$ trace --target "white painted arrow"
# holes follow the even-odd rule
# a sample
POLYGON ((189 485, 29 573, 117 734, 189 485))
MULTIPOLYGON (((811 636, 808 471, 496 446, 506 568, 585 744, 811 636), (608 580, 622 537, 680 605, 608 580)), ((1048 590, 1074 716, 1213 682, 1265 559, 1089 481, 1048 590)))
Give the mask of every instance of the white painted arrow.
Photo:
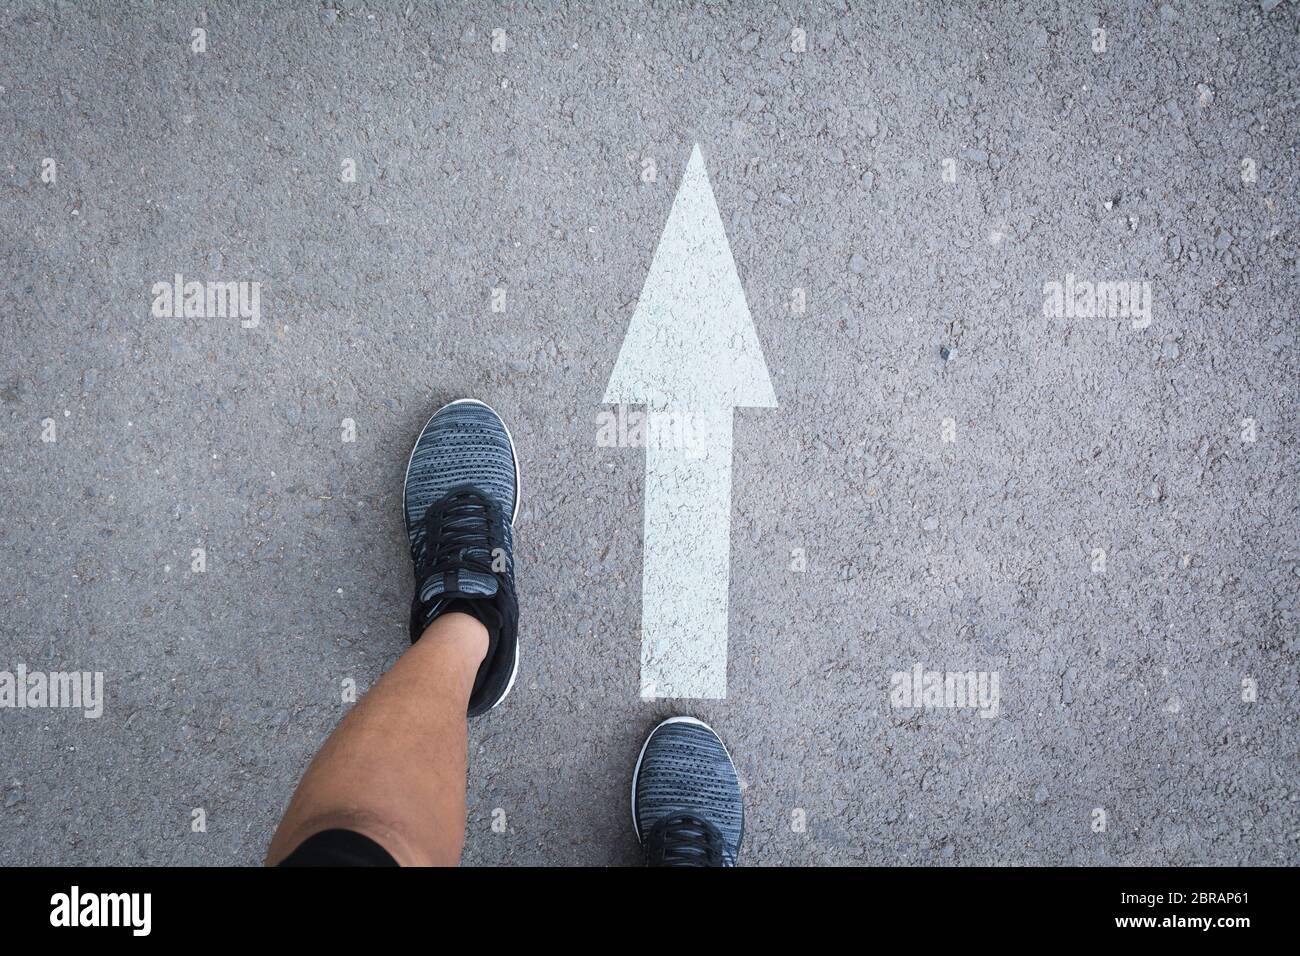
POLYGON ((689 426, 689 442, 655 441, 681 434, 670 427, 647 434, 642 611, 641 693, 644 698, 724 698, 726 687, 733 408, 777 406, 775 396, 698 144, 692 152, 604 396, 604 403, 646 405, 649 420, 658 415, 689 426))

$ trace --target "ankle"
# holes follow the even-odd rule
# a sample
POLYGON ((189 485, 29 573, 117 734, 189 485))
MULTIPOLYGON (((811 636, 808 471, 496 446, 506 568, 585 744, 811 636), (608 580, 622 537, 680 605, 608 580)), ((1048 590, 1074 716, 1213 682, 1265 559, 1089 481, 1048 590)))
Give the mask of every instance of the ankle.
POLYGON ((451 654, 471 674, 476 673, 486 656, 489 646, 489 637, 485 625, 471 614, 459 611, 450 611, 437 617, 424 631, 417 646, 436 646, 439 650, 451 654))

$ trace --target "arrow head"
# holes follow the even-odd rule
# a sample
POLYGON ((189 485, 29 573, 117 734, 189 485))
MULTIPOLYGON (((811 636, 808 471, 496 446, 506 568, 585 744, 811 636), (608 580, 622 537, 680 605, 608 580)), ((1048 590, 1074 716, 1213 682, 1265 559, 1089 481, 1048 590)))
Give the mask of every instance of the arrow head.
POLYGON ((776 398, 698 144, 693 149, 603 399, 604 403, 641 404, 657 408, 777 407, 776 398))

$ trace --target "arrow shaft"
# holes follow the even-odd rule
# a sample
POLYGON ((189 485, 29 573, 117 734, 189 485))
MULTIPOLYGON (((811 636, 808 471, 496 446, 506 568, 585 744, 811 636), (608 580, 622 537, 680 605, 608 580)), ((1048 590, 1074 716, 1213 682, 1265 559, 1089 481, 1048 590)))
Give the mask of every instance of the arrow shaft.
POLYGON ((658 698, 725 698, 726 682, 733 410, 726 408, 689 413, 691 447, 665 447, 664 443, 647 440, 646 468, 642 624, 642 696, 658 698))

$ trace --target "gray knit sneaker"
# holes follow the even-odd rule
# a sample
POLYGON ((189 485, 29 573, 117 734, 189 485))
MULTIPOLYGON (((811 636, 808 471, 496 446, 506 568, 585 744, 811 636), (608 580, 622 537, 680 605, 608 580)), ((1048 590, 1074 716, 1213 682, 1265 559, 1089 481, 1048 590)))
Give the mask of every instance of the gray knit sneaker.
POLYGON ((513 684, 518 665, 518 611, 514 585, 513 521, 518 509, 519 478, 517 460, 510 434, 498 415, 482 402, 465 398, 438 409, 416 440, 408 465, 403 496, 406 527, 415 574, 415 588, 411 611, 410 636, 414 643, 435 618, 452 610, 475 615, 489 631, 489 648, 471 693, 468 716, 478 716, 503 700, 513 684))
POLYGON ((632 812, 634 829, 650 866, 736 866, 743 833, 743 801, 738 779, 731 757, 717 734, 703 722, 691 717, 673 717, 656 726, 644 744, 632 778, 632 812))

